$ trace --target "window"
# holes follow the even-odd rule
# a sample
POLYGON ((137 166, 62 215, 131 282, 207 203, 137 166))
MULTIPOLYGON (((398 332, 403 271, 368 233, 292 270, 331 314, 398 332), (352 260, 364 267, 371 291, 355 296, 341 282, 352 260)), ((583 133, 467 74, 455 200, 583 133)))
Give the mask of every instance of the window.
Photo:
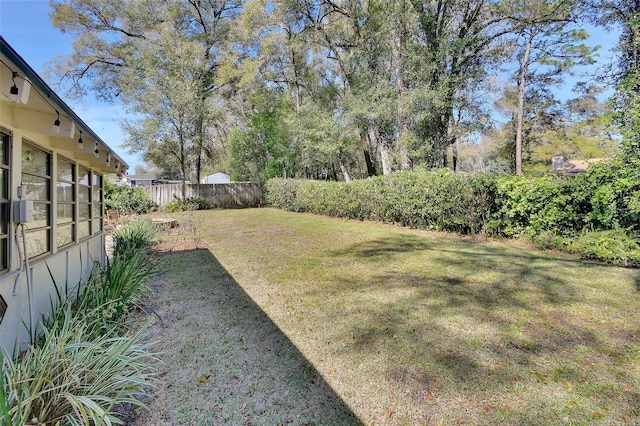
POLYGON ((8 267, 8 251, 9 229, 9 207, 10 203, 9 198, 9 150, 11 143, 11 139, 10 135, 0 132, 0 271, 5 271, 8 267))
POLYGON ((78 220, 78 228, 79 238, 85 238, 91 235, 91 203, 92 199, 91 182, 91 171, 88 169, 83 167, 79 167, 78 176, 79 195, 78 198, 79 211, 78 220))
POLYGON ((23 199, 33 200, 33 221, 28 223, 27 238, 27 252, 30 258, 47 253, 51 250, 51 155, 28 143, 23 143, 22 152, 22 172, 21 176, 24 194, 23 199))
POLYGON ((101 232, 103 228, 103 209, 102 205, 103 183, 103 177, 97 174, 93 174, 93 178, 92 180, 93 184, 92 193, 93 197, 92 202, 92 233, 95 234, 101 232))
POLYGON ((103 212, 102 198, 103 184, 103 177, 90 171, 89 169, 80 167, 78 179, 79 191, 79 216, 78 225, 80 238, 84 238, 98 233, 102 231, 103 224, 102 220, 103 212))
POLYGON ((57 207, 56 240, 57 247, 63 247, 74 242, 75 228, 75 165, 69 161, 59 158, 57 162, 57 182, 56 186, 57 194, 57 207))

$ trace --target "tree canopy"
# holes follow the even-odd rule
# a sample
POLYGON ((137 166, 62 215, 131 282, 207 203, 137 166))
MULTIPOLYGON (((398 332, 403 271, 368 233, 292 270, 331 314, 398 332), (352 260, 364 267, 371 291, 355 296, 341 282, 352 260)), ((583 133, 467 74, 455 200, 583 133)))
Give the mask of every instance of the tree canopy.
POLYGON ((555 154, 571 158, 610 154, 618 149, 615 134, 624 135, 624 147, 638 147, 638 7, 606 1, 596 4, 587 0, 426 0, 165 0, 51 0, 53 25, 76 36, 73 54, 57 62, 55 72, 70 83, 72 93, 81 96, 89 87, 105 100, 120 98, 133 117, 125 123, 129 150, 141 153, 146 161, 168 176, 196 180, 203 170, 224 170, 238 179, 265 180, 275 176, 346 180, 418 168, 450 167, 455 170, 517 172, 546 170, 528 165, 548 163, 555 154), (595 63, 597 46, 588 45, 585 23, 621 29, 618 45, 620 62, 611 66, 607 83, 579 75, 581 66, 595 63), (569 75, 579 79, 576 99, 558 99, 556 87, 569 75), (617 90, 609 105, 601 99, 604 83, 617 90))

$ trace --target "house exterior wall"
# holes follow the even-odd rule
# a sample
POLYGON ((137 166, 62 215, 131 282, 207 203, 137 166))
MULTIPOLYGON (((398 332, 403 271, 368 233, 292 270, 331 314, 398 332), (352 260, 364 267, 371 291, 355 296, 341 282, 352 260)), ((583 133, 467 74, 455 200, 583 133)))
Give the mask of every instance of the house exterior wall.
POLYGON ((109 173, 124 174, 128 166, 35 72, 0 35, 0 175, 0 346, 14 356, 28 344, 30 335, 39 331, 41 323, 57 300, 57 290, 63 295, 74 296, 79 285, 86 281, 96 263, 103 264, 105 260, 105 236, 103 230, 104 202, 104 181, 109 173), (19 209, 20 202, 32 208, 26 208, 30 213, 19 219, 13 216, 19 209), (19 96, 13 100, 13 85, 18 86, 19 96))
MULTIPOLYGON (((0 294, 7 307, 0 323, 0 345, 14 354, 28 344, 29 333, 27 327, 32 322, 39 323, 43 315, 50 311, 51 305, 57 298, 54 283, 62 293, 72 296, 79 283, 86 281, 95 262, 103 264, 105 259, 104 236, 102 231, 103 209, 103 174, 81 162, 72 160, 72 153, 52 149, 50 141, 46 136, 11 127, 11 114, 5 114, 4 105, 0 113, 0 132, 10 135, 8 180, 7 184, 9 197, 8 216, 1 218, 8 237, 6 243, 6 268, 0 270, 0 294), (21 227, 12 220, 15 201, 19 200, 18 188, 22 182, 23 143, 37 148, 48 154, 51 171, 47 190, 50 198, 48 212, 49 227, 42 232, 49 238, 45 253, 30 257, 28 270, 25 266, 21 227), (64 219, 58 217, 58 207, 62 203, 58 200, 57 167, 59 158, 73 165, 75 173, 73 201, 73 239, 59 248, 56 242, 60 241, 64 219), (79 184, 79 170, 88 170, 101 184, 91 188, 92 203, 84 206, 85 212, 81 213, 80 191, 88 189, 79 184), (32 304, 29 303, 29 289, 27 283, 27 272, 32 275, 32 304), (81 227, 90 230, 88 235, 81 234, 81 227), (87 213, 91 216, 88 222, 82 219, 87 213)), ((27 231, 27 251, 35 236, 27 231)), ((27 230, 31 222, 26 222, 27 230)))

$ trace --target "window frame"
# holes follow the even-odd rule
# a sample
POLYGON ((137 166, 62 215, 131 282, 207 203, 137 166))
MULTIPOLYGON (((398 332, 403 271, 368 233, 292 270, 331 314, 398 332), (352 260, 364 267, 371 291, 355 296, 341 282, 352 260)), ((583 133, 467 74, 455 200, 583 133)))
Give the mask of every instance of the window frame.
POLYGON ((104 206, 103 198, 104 190, 104 175, 93 171, 92 170, 91 175, 92 190, 91 188, 91 235, 99 235, 103 230, 104 206), (96 212, 96 206, 98 210, 96 212))
POLYGON ((77 201, 77 193, 76 189, 77 185, 77 166, 76 162, 68 159, 61 156, 57 156, 56 163, 56 219, 55 223, 56 235, 56 248, 58 249, 68 247, 76 242, 77 226, 77 211, 76 207, 77 201), (71 206, 71 220, 66 222, 60 222, 59 209, 60 206, 71 206), (71 186, 71 201, 62 200, 59 192, 60 184, 66 184, 71 186), (59 228, 71 226, 71 239, 60 245, 59 228), (63 178, 60 174, 60 163, 64 163, 71 168, 71 180, 63 178))
MULTIPOLYGON (((36 213, 36 206, 47 206, 46 225, 35 227, 29 227, 26 231, 27 236, 35 234, 44 231, 46 238, 46 249, 34 255, 30 255, 28 259, 35 259, 43 257, 52 253, 53 241, 53 195, 52 184, 53 178, 52 174, 53 170, 53 154, 27 139, 22 139, 22 158, 24 158, 25 152, 29 149, 40 152, 45 155, 47 174, 29 171, 25 171, 25 166, 23 162, 21 165, 21 186, 28 186, 24 178, 25 175, 45 180, 46 182, 47 200, 37 200, 27 197, 23 197, 23 199, 32 200, 34 207, 34 216, 36 213)), ((27 241, 34 241, 31 237, 27 241)), ((28 252, 30 247, 27 247, 28 252)), ((29 253, 24 254, 29 256, 29 253)))
POLYGON ((2 174, 0 189, 0 274, 8 271, 10 264, 10 217, 11 209, 10 205, 11 201, 11 147, 13 138, 11 134, 0 128, 0 135, 2 146, 0 149, 0 174, 2 174))

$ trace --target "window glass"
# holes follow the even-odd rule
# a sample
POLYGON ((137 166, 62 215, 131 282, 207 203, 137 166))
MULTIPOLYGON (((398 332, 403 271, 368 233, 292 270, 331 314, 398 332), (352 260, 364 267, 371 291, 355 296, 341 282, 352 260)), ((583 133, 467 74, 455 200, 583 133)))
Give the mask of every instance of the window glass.
POLYGON ((8 232, 8 225, 9 219, 8 221, 9 209, 9 204, 7 203, 0 203, 0 235, 9 233, 8 232))
POLYGON ((49 230, 45 229, 39 230, 29 230, 27 237, 27 252, 30 257, 34 257, 45 253, 49 251, 50 242, 49 239, 50 234, 49 230))
POLYGON ((90 222, 80 222, 78 226, 79 236, 80 238, 84 238, 89 236, 90 234, 90 222))
POLYGON ((50 173, 49 159, 50 155, 36 148, 26 145, 23 147, 22 160, 22 169, 23 173, 35 174, 43 176, 48 176, 50 173))
POLYGON ((25 190, 24 195, 24 199, 36 201, 49 201, 49 184, 50 180, 45 177, 41 177, 30 175, 22 174, 22 182, 24 185, 25 190))
POLYGON ((102 221, 103 213, 102 199, 103 185, 103 175, 93 174, 92 199, 92 233, 94 234, 98 233, 103 230, 103 225, 102 221))
POLYGON ((98 219, 94 219, 92 222, 93 224, 92 229, 93 227, 93 232, 94 234, 101 231, 103 228, 103 222, 102 218, 98 219))
POLYGON ((90 179, 89 181, 90 172, 88 169, 81 167, 79 169, 78 180, 78 184, 86 186, 90 186, 90 179))
POLYGON ((9 172, 5 169, 1 169, 0 172, 0 198, 5 199, 9 198, 8 197, 8 187, 7 172, 9 172))
POLYGON ((73 204, 59 204, 57 207, 57 215, 58 223, 66 223, 73 222, 74 216, 74 208, 73 204))
POLYGON ((21 179, 24 191, 24 199, 33 200, 33 221, 28 223, 27 238, 28 245, 27 252, 30 257, 41 255, 51 250, 51 212, 51 155, 25 141, 22 145, 22 160, 21 164, 22 170, 21 179))
POLYGON ((81 186, 79 189, 79 201, 81 202, 85 202, 87 203, 91 201, 91 188, 81 186))
POLYGON ((90 204, 80 204, 79 209, 79 219, 82 220, 89 220, 91 217, 90 208, 90 204))
POLYGON ((9 262, 8 244, 9 234, 8 236, 9 226, 9 176, 9 159, 10 161, 9 149, 11 145, 11 138, 9 134, 0 132, 0 271, 6 270, 9 262))
POLYGON ((67 225, 61 225, 57 227, 57 247, 61 247, 73 243, 73 234, 74 224, 69 224, 67 225))
POLYGON ((5 238, 0 240, 0 269, 7 269, 8 259, 7 247, 7 243, 8 239, 5 238))
POLYGON ((59 158, 57 166, 57 181, 63 181, 72 182, 74 181, 73 166, 71 163, 59 158))
POLYGON ((47 226, 49 223, 49 205, 47 204, 34 203, 33 208, 33 220, 27 223, 29 228, 38 228, 47 226))
POLYGON ((59 202, 74 202, 74 185, 70 183, 62 182, 57 182, 57 196, 59 202))

